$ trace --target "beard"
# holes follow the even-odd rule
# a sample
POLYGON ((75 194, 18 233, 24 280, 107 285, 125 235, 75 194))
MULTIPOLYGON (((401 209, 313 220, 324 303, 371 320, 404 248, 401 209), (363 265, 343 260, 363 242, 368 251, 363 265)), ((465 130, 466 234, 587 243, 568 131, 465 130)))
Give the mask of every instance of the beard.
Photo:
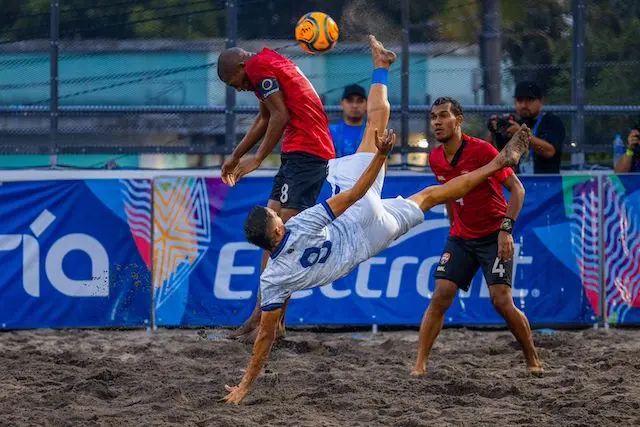
POLYGON ((439 142, 445 144, 451 140, 455 134, 455 132, 448 133, 446 134, 443 132, 441 132, 440 135, 436 135, 434 134, 435 139, 439 142))
POLYGON ((538 114, 534 114, 531 110, 525 109, 527 110, 522 110, 519 112, 517 112, 519 117, 520 116, 523 119, 532 119, 536 117, 537 117, 538 114))
POLYGON ((364 118, 365 115, 363 114, 361 115, 357 113, 355 114, 346 114, 346 117, 348 121, 355 122, 360 122, 365 119, 364 118))

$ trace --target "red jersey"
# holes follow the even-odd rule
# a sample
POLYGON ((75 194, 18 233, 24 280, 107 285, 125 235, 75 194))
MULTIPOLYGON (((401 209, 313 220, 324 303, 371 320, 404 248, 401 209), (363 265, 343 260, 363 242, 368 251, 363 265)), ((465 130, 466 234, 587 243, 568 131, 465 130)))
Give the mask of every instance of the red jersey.
POLYGON ((276 91, 281 91, 284 96, 284 101, 290 115, 289 121, 286 126, 282 143, 282 152, 304 152, 327 160, 335 158, 335 151, 328 125, 328 118, 320 98, 310 82, 294 62, 271 49, 265 48, 249 59, 245 65, 245 71, 250 81, 256 90, 255 94, 261 102, 276 91))
MULTIPOLYGON (((507 203, 502 190, 502 183, 515 172, 510 168, 504 168, 479 185, 461 199, 451 202, 453 223, 449 234, 464 239, 475 239, 483 237, 497 231, 500 227, 502 218, 506 215, 507 203)), ((450 163, 446 159, 443 144, 437 147, 429 154, 429 164, 439 182, 444 183, 456 177, 479 168, 487 164, 498 155, 498 151, 489 143, 480 139, 463 135, 463 142, 450 163)))

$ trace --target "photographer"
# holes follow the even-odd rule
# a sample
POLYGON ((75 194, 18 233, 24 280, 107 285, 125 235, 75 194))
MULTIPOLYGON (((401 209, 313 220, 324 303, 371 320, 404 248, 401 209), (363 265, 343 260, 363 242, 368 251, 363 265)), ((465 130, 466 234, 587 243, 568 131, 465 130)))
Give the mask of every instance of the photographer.
POLYGON ((617 160, 615 167, 615 173, 633 173, 640 172, 640 124, 633 127, 627 138, 627 145, 625 153, 617 160))
POLYGON ((502 149, 506 143, 522 124, 526 124, 532 130, 534 135, 531 140, 531 156, 520 164, 517 172, 541 174, 545 173, 556 174, 560 172, 561 157, 565 135, 565 128, 560 118, 551 113, 542 113, 543 97, 541 88, 534 82, 524 81, 516 85, 514 97, 517 116, 507 115, 500 116, 494 115, 489 119, 488 126, 490 133, 490 140, 498 150, 502 149))

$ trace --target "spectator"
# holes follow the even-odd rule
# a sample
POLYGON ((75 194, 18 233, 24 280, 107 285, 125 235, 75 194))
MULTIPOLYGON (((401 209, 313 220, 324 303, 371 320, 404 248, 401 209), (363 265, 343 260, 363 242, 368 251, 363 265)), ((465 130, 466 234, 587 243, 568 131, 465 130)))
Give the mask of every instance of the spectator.
POLYGON ((364 131, 366 124, 365 116, 367 108, 367 99, 365 89, 357 84, 353 84, 345 87, 342 97, 341 106, 343 113, 343 118, 338 122, 331 124, 329 127, 336 153, 336 157, 341 157, 354 154, 359 147, 364 131))
POLYGON ((640 172, 640 124, 633 127, 627 138, 627 145, 625 153, 618 159, 615 165, 615 173, 635 173, 640 172))
POLYGON ((516 112, 520 119, 510 117, 507 126, 501 129, 497 125, 497 116, 492 117, 489 126, 491 132, 490 140, 500 151, 506 143, 522 124, 526 124, 534 133, 530 143, 531 153, 529 158, 522 161, 519 166, 519 172, 540 174, 547 173, 556 174, 560 172, 561 159, 565 134, 565 128, 560 118, 552 113, 541 111, 544 101, 542 90, 535 82, 523 81, 516 85, 514 96, 516 112))

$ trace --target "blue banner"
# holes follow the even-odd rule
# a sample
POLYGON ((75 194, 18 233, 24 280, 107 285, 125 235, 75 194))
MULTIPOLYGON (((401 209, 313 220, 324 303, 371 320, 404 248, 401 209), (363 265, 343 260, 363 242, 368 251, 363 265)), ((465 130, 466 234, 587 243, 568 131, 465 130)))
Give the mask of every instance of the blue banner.
POLYGON ((605 280, 606 294, 607 320, 613 324, 640 324, 640 175, 612 175, 603 178, 603 207, 605 254, 606 273, 605 280))
POLYGON ((0 276, 0 328, 135 326, 150 324, 151 318, 151 180, 74 180, 72 181, 10 182, 0 183, 0 264, 4 273, 0 276))
MULTIPOLYGON (((245 241, 243 227, 246 214, 252 206, 266 203, 272 184, 272 178, 245 178, 236 187, 228 188, 219 179, 165 178, 154 181, 154 240, 162 239, 162 247, 154 247, 154 276, 156 319, 158 325, 238 325, 248 317, 254 307, 259 279, 261 251, 245 241)), ((295 293, 287 313, 287 323, 291 325, 395 325, 418 325, 435 289, 434 271, 438 264, 447 238, 449 223, 443 207, 438 205, 424 216, 426 221, 395 242, 386 250, 365 262, 345 277, 329 285, 295 293)), ((570 244, 574 215, 567 206, 573 205, 575 196, 561 177, 524 177, 523 182, 527 191, 525 203, 514 232, 516 251, 514 262, 514 300, 533 324, 586 324, 595 321, 598 293, 594 295, 581 275, 580 258, 570 244)), ((446 315, 445 323, 460 325, 492 325, 505 323, 492 307, 486 282, 479 271, 467 293, 461 292, 446 315)), ((436 182, 432 175, 391 176, 386 179, 382 197, 408 196, 436 182)), ((326 185, 320 200, 328 196, 329 190, 326 185)))

